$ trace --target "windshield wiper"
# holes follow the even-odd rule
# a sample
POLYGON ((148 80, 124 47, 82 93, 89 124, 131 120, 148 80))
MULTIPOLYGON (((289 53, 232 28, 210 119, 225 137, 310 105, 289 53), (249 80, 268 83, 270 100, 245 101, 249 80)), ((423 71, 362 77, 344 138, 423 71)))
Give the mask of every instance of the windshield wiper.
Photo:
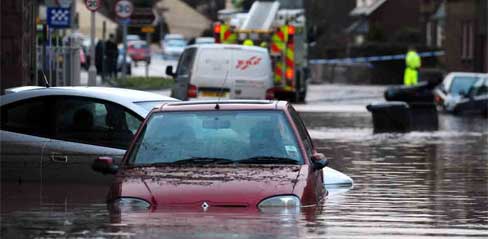
POLYGON ((188 159, 178 160, 171 163, 174 164, 211 164, 209 163, 218 164, 227 164, 234 163, 234 161, 230 159, 221 158, 203 157, 193 157, 188 159))
POLYGON ((289 158, 283 157, 263 156, 257 156, 255 157, 254 157, 243 159, 236 161, 239 163, 259 164, 300 164, 297 160, 289 158))

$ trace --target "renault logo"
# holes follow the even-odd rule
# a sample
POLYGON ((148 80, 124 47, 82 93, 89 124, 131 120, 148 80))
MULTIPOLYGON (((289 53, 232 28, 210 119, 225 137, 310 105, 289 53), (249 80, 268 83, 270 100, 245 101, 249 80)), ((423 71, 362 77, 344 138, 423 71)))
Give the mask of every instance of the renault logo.
POLYGON ((203 202, 201 206, 205 212, 209 207, 209 204, 207 202, 203 202))

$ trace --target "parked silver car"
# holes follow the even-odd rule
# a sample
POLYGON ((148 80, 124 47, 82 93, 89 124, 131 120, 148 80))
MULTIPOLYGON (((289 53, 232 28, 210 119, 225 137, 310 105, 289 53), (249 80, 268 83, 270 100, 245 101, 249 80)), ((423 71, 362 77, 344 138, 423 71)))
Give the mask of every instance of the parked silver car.
POLYGON ((101 200, 105 195, 110 177, 95 173, 91 168, 92 161, 99 156, 111 156, 116 162, 121 159, 141 123, 152 108, 165 102, 174 101, 176 99, 151 93, 133 90, 101 87, 22 87, 9 90, 8 92, 16 92, 0 96, 0 108, 1 118, 0 129, 2 201, 19 193, 29 195, 39 195, 38 200, 43 202, 89 200, 101 200))
POLYGON ((487 93, 486 78, 488 78, 488 74, 460 72, 454 72, 447 75, 440 86, 434 90, 435 100, 436 104, 442 107, 445 111, 455 113, 461 113, 471 111, 476 111, 485 113, 487 107, 486 102, 487 93))

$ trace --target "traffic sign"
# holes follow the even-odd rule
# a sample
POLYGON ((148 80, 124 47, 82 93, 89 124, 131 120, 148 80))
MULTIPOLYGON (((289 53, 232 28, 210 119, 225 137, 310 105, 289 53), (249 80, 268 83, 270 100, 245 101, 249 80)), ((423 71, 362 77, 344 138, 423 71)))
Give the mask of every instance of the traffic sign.
POLYGON ((131 15, 134 9, 134 7, 132 3, 130 1, 126 0, 120 0, 116 2, 114 7, 117 17, 122 18, 129 18, 131 15))
POLYGON ((47 9, 47 24, 52 28, 69 28, 71 25, 71 13, 70 8, 52 7, 53 8, 49 7, 47 9))
POLYGON ((93 12, 98 10, 101 6, 101 4, 100 0, 85 0, 85 4, 88 9, 89 10, 93 12))
POLYGON ((152 26, 145 26, 141 28, 141 32, 146 33, 153 33, 155 32, 155 28, 152 26))

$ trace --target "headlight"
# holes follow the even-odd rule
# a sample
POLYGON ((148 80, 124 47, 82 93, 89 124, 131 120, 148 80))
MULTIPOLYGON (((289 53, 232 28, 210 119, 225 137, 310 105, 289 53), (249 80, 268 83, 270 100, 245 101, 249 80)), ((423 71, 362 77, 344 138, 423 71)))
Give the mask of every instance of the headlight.
POLYGON ((277 196, 266 199, 259 203, 258 207, 261 208, 279 207, 284 208, 299 208, 301 205, 299 198, 295 196, 277 196))
POLYGON ((111 203, 111 208, 118 211, 144 211, 150 208, 151 206, 152 205, 148 202, 142 199, 134 198, 118 198, 111 203))

